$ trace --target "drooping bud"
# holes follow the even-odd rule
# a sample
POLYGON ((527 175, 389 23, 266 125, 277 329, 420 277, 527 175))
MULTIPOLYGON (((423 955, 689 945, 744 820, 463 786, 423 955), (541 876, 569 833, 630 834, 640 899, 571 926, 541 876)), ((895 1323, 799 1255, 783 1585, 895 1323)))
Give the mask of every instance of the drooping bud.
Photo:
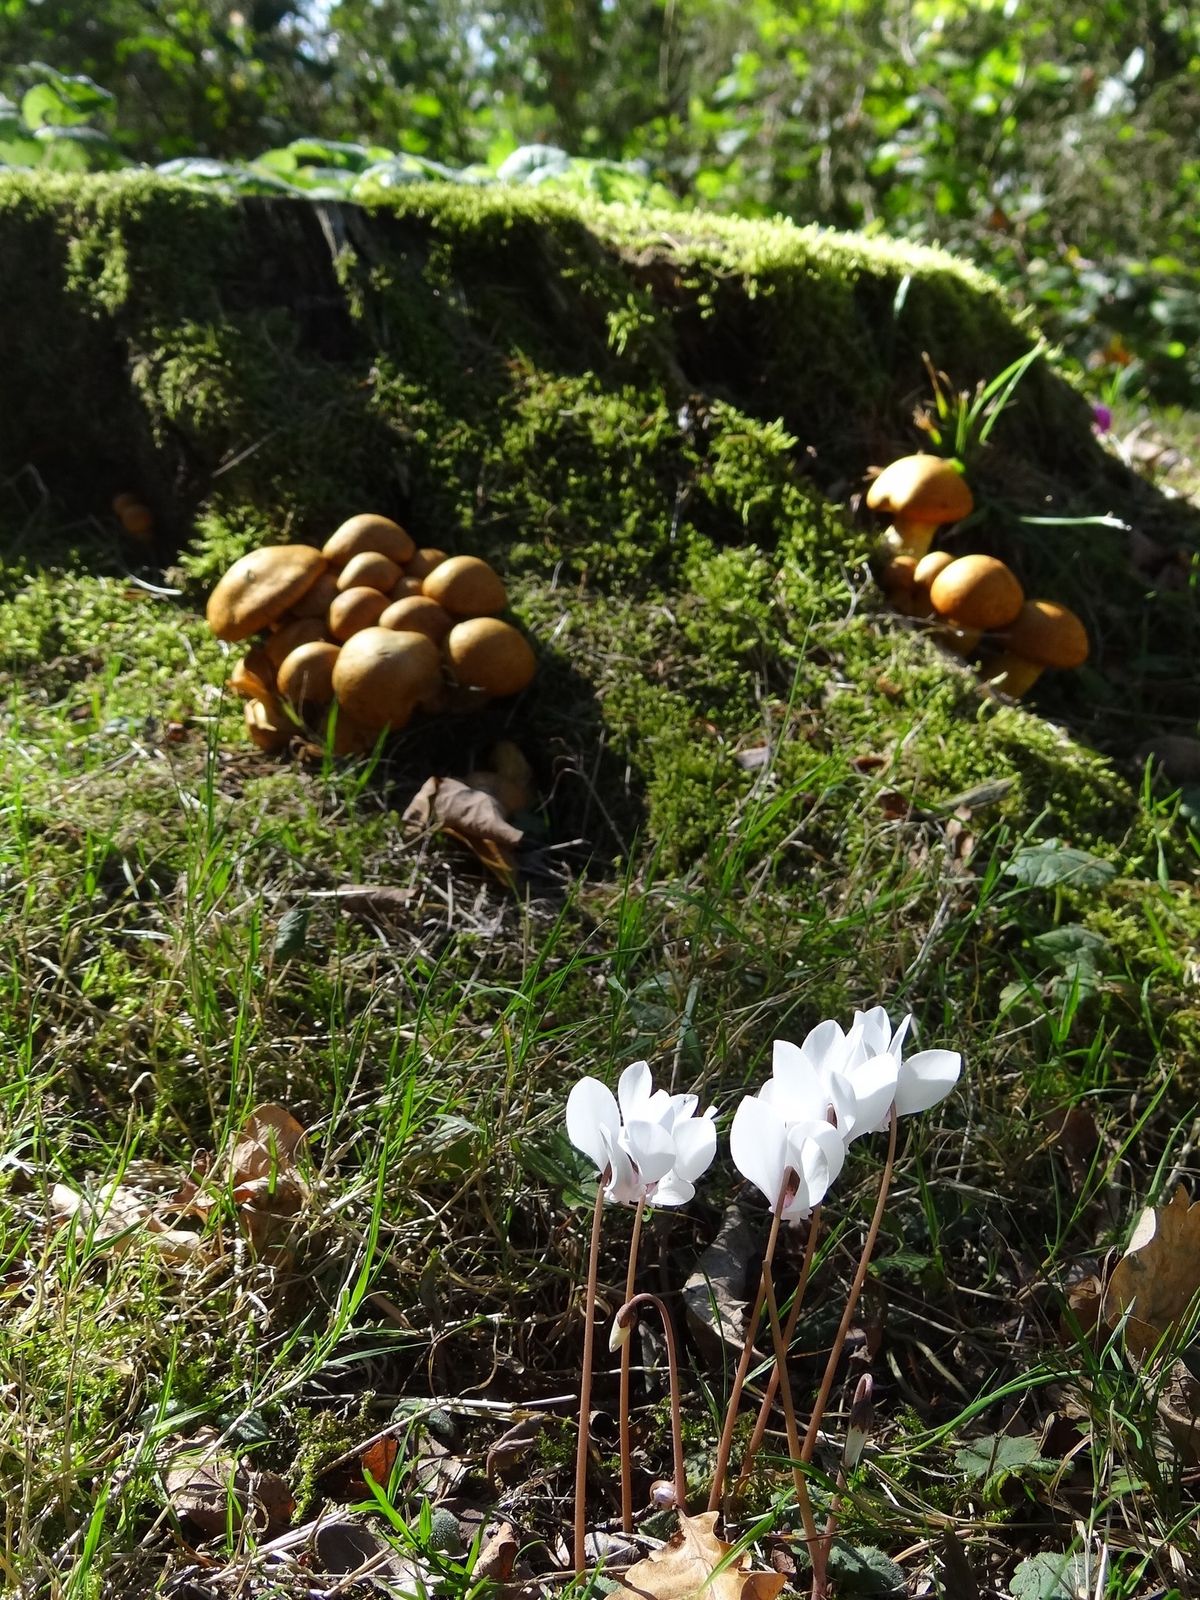
POLYGON ((861 1457, 873 1425, 873 1380, 868 1373, 859 1380, 853 1400, 843 1454, 843 1468, 848 1473, 852 1471, 861 1457))

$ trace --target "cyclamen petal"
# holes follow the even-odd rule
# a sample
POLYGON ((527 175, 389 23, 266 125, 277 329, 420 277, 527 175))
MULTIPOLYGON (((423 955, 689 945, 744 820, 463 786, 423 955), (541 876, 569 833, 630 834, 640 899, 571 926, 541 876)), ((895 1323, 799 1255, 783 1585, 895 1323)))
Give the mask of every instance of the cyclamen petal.
POLYGON ((930 1109, 948 1095, 957 1083, 961 1070, 961 1057, 960 1053, 939 1049, 931 1049, 909 1057, 901 1066, 895 1096, 897 1115, 915 1114, 930 1109))
POLYGON ((655 1122, 635 1120, 626 1123, 620 1141, 636 1166, 643 1185, 655 1184, 670 1172, 675 1162, 675 1141, 665 1129, 655 1122))
POLYGON ((593 1161, 601 1173, 610 1162, 601 1130, 607 1130, 615 1140, 620 1130, 621 1119, 616 1099, 606 1085, 591 1077, 584 1077, 571 1088, 566 1105, 566 1121, 568 1136, 572 1144, 593 1161))
POLYGON ((890 1055, 880 1055, 851 1068, 847 1075, 854 1097, 852 1125, 847 1128, 847 1139, 851 1140, 886 1127, 890 1108, 895 1098, 899 1066, 898 1060, 890 1055))
POLYGON ((652 1197, 652 1205, 671 1207, 685 1204, 693 1198, 696 1192, 694 1183, 684 1177, 675 1169, 656 1185, 652 1197))
MULTIPOLYGON (((838 1023, 830 1018, 816 1025, 806 1036, 798 1052, 810 1065, 818 1069, 836 1070, 840 1068, 845 1052, 847 1036, 838 1023)), ((787 1051, 797 1050, 795 1046, 787 1045, 787 1051)), ((775 1048, 778 1053, 781 1042, 777 1042, 775 1048)))
POLYGON ((730 1132, 730 1154, 739 1172, 763 1194, 772 1208, 777 1204, 787 1166, 786 1123, 772 1108, 753 1096, 747 1095, 741 1101, 735 1113, 730 1132))
MULTIPOLYGON (((676 1155, 674 1175, 691 1184, 709 1168, 715 1156, 717 1143, 716 1129, 711 1115, 697 1118, 690 1118, 677 1126, 674 1132, 676 1155)), ((661 1183, 654 1196, 656 1203, 663 1204, 661 1183)))
POLYGON ((786 1165, 795 1175, 796 1190, 787 1199, 782 1212, 783 1219, 790 1222, 801 1220, 809 1215, 813 1206, 821 1202, 830 1184, 829 1166, 824 1152, 815 1140, 800 1133, 798 1129, 789 1129, 786 1141, 786 1165))

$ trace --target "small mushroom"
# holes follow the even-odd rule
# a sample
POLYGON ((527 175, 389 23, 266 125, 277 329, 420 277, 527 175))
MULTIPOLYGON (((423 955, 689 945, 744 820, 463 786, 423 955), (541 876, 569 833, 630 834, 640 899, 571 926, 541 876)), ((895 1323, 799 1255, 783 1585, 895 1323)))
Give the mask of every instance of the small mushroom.
POLYGON ((453 618, 436 602, 424 595, 413 595, 392 602, 379 617, 377 625, 399 631, 415 631, 425 634, 435 645, 439 646, 453 625, 453 618))
POLYGON ((227 681, 230 688, 239 695, 246 698, 267 698, 275 692, 276 674, 274 665, 265 650, 260 646, 254 646, 235 666, 227 681))
POLYGON ((395 601, 415 596, 421 596, 424 592, 422 579, 411 575, 406 571, 397 581, 390 592, 390 598, 395 601))
POLYGON ((476 617, 493 614, 503 610, 507 602, 505 586, 497 573, 487 562, 476 556, 454 556, 438 565, 422 582, 422 592, 456 617, 476 617))
POLYGON ((335 644, 319 640, 302 644, 288 654, 279 666, 277 681, 279 693, 295 707, 326 706, 333 698, 333 671, 341 649, 335 644))
POLYGON ((419 703, 436 694, 441 682, 441 667, 437 649, 425 635, 371 626, 358 632, 343 646, 333 672, 333 687, 339 703, 353 720, 366 728, 404 728, 419 703))
POLYGON ((983 632, 1005 628, 1014 621, 1025 600, 1019 580, 1003 562, 984 554, 973 554, 953 560, 936 575, 930 586, 930 602, 935 613, 946 625, 942 641, 958 654, 969 655, 975 648, 983 632))
POLYGON ((536 658, 527 640, 515 627, 495 617, 473 617, 455 625, 446 638, 445 649, 458 685, 482 691, 492 697, 501 697, 521 692, 532 680, 536 671, 536 658))
POLYGON ((905 554, 893 557, 880 568, 877 575, 879 586, 894 609, 904 615, 913 615, 911 600, 917 561, 914 556, 905 554))
POLYGON ((423 579, 439 565, 449 559, 448 552, 435 547, 424 547, 418 549, 406 565, 408 575, 419 580, 423 579))
POLYGON ((114 509, 123 530, 128 537, 138 542, 149 543, 153 539, 154 527, 153 514, 149 507, 131 495, 119 495, 114 502, 114 509))
POLYGON ((895 555, 910 554, 919 559, 927 553, 933 537, 940 526, 961 519, 973 509, 974 501, 964 477, 952 463, 942 458, 924 454, 915 454, 895 460, 875 478, 867 493, 868 508, 891 515, 891 525, 883 537, 884 548, 895 555))
POLYGON ((388 518, 377 514, 360 514, 347 519, 327 540, 322 551, 327 560, 336 567, 342 567, 354 556, 363 552, 374 552, 384 555, 400 566, 414 555, 415 545, 409 534, 400 525, 388 518))
POLYGON ((247 699, 244 709, 244 720, 247 733, 258 748, 268 753, 276 753, 288 744, 294 729, 278 698, 274 694, 247 699))
POLYGON ((917 562, 913 575, 913 582, 911 594, 912 614, 921 617, 928 617, 934 614, 930 596, 930 589, 934 579, 955 559, 948 550, 930 551, 917 562))
POLYGON ((985 677, 992 688, 1015 698, 1021 697, 1032 687, 1044 669, 1073 669, 1083 664, 1089 653, 1089 640, 1084 624, 1074 612, 1059 603, 1046 600, 1026 601, 1015 620, 1001 635, 1003 650, 987 663, 985 677))
POLYGON ((217 637, 228 642, 237 642, 259 631, 278 619, 311 588, 327 567, 325 558, 311 547, 298 545, 267 546, 251 552, 235 562, 219 581, 209 598, 206 613, 209 628, 217 637))
POLYGON ((326 618, 331 604, 339 592, 336 571, 325 571, 307 592, 289 608, 289 618, 317 617, 326 618))
POLYGON ((328 627, 335 640, 344 642, 361 630, 375 625, 383 611, 387 609, 389 604, 388 597, 376 589, 364 586, 360 586, 339 592, 329 609, 328 627))
POLYGON ((285 658, 302 645, 322 640, 327 637, 324 622, 317 618, 301 618, 285 622, 267 638, 262 648, 277 674, 285 658))
POLYGON ((374 588, 385 594, 389 593, 402 574, 400 565, 381 553, 374 551, 361 551, 348 560, 337 578, 337 588, 342 591, 355 587, 364 586, 374 588))

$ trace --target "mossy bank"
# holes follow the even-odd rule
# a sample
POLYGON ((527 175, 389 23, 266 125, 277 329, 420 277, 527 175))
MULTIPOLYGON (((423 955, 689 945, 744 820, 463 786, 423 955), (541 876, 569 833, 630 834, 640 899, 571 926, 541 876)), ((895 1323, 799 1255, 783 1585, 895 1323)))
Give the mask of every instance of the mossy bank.
MULTIPOLYGON (((377 1283, 414 1315, 409 1346, 429 1347, 425 1296, 439 1297, 438 1324, 493 1318, 499 1371, 556 1359, 520 1322, 535 1307, 565 1305, 575 1251, 559 1225, 574 1166, 557 1130, 565 1066, 607 1073, 634 1053, 659 1051, 721 1102, 760 1071, 771 1038, 874 999, 916 1009, 926 1034, 965 1052, 969 1088, 925 1162, 949 1161, 965 1122, 1005 1158, 977 1182, 899 1202, 895 1241, 925 1252, 948 1302, 975 1271, 981 1205, 1024 1264, 1043 1264, 1080 1220, 1076 1198, 1046 1216, 1044 1183, 1066 1183, 1047 1143, 1064 1107, 1083 1099, 1118 1120, 1117 1146, 1148 1107, 1184 1104, 1197 1029, 1195 851, 1187 801, 1143 779, 1136 752, 1155 731, 1188 732, 1197 629, 1192 592, 1146 590, 1133 580, 1118 519, 1172 545, 1195 537, 1192 510, 1160 499, 1094 442, 1087 404, 1047 360, 1032 367, 971 471, 981 513, 961 539, 1010 558, 1028 587, 1078 608, 1095 639, 1088 669, 1045 679, 1026 709, 998 703, 919 629, 882 609, 865 568, 874 533, 855 505, 867 468, 918 444, 912 410, 929 396, 923 354, 967 390, 1030 347, 990 283, 944 255, 777 225, 573 206, 497 191, 414 186, 364 207, 228 196, 137 176, 1 182, 0 674, 7 759, 3 1027, 14 1069, 3 1130, 23 1176, 2 1203, 39 1240, 38 1185, 52 1169, 79 1183, 124 1151, 178 1162, 199 1143, 215 1149, 253 1098, 276 1095, 319 1131, 329 1181, 352 1193, 339 1217, 383 1213, 422 1267, 419 1289, 385 1263, 377 1283), (378 763, 305 767, 243 746, 238 708, 220 693, 229 662, 202 624, 205 591, 232 559, 257 542, 316 541, 360 509, 396 516, 422 544, 484 555, 500 568, 541 661, 535 688, 512 708, 404 734, 378 763), (491 884, 445 841, 408 842, 397 815, 430 771, 462 776, 501 734, 526 750, 541 789, 520 893, 491 884), (349 882, 401 890, 404 912, 349 921, 332 891, 349 882), (158 532, 152 548, 124 543, 109 501, 129 489, 150 502, 158 532), (447 1243, 427 1219, 444 1202, 460 1254, 449 1277, 427 1276, 447 1243), (481 1194, 488 1225, 459 1237, 465 1189, 481 1194), (368 1193, 354 1187, 361 1152, 376 1160, 368 1193), (1108 524, 1020 522, 1107 514, 1108 524), (1086 853, 1064 874, 1054 844, 1086 853)), ((64 1356, 36 1406, 92 1404, 100 1441, 170 1373, 182 1406, 283 1405, 300 1346, 282 1340, 260 1393, 244 1333, 199 1361, 191 1306, 163 1320, 161 1284, 139 1279, 127 1302, 146 1330, 137 1360, 75 1375, 64 1356)), ((82 1478, 61 1504, 44 1515, 69 1531, 91 1504, 82 1478)), ((1171 1149, 1169 1116, 1140 1124, 1151 1165, 1171 1149)), ((697 1208, 687 1242, 712 1236, 717 1202, 697 1208)), ((417 1390, 441 1368, 404 1358, 417 1390)), ((217 1310, 236 1318, 232 1279, 217 1310)))

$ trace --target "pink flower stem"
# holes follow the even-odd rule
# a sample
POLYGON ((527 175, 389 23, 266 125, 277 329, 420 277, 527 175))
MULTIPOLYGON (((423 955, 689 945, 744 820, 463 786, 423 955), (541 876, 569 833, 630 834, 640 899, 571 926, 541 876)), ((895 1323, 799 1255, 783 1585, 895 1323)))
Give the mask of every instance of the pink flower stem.
POLYGON ((599 1251, 602 1216, 605 1199, 605 1188, 609 1175, 607 1170, 599 1175, 592 1227, 584 1308, 585 1323, 575 1481, 574 1532, 574 1564, 577 1575, 582 1575, 586 1569, 586 1501, 590 1411, 599 1251))
MULTIPOLYGON (((633 1532, 632 1451, 631 1444, 630 1399, 632 1350, 630 1341, 626 1340, 621 1349, 619 1409, 619 1444, 621 1484, 622 1528, 626 1534, 633 1532)), ((630 1246, 625 1291, 625 1305, 629 1304, 634 1298, 637 1262, 645 1204, 644 1195, 638 1202, 634 1217, 630 1246)))
MULTIPOLYGON (((629 1327, 637 1306, 652 1303, 660 1315, 663 1324, 669 1375, 675 1497, 675 1508, 681 1513, 686 1513, 686 1472, 683 1448, 681 1399, 677 1350, 672 1320, 668 1308, 661 1298, 651 1292, 642 1292, 633 1296, 617 1311, 616 1322, 622 1328, 629 1327)), ((627 1337, 622 1349, 629 1349, 629 1341, 627 1337)))
MULTIPOLYGON (((822 1210, 818 1205, 812 1212, 804 1256, 788 1319, 784 1327, 782 1337, 784 1348, 790 1349, 809 1280, 816 1247, 820 1233, 822 1210)), ((755 1457, 762 1443, 779 1383, 779 1369, 776 1365, 772 1370, 752 1435, 745 1454, 734 1491, 735 1501, 744 1493, 755 1457)))
POLYGON ((800 1511, 806 1544, 810 1551, 817 1550, 818 1536, 801 1459, 801 1445, 787 1365, 788 1345, 783 1336, 772 1281, 768 1275, 766 1290, 766 1301, 775 1352, 775 1369, 784 1412, 796 1497, 800 1511))
POLYGON ((732 1448, 734 1430, 742 1392, 751 1361, 754 1339, 766 1296, 766 1289, 781 1222, 781 1211, 777 1208, 774 1213, 763 1262, 762 1274, 753 1307, 747 1320, 743 1347, 734 1378, 707 1506, 708 1511, 720 1510, 725 1478, 732 1448))

